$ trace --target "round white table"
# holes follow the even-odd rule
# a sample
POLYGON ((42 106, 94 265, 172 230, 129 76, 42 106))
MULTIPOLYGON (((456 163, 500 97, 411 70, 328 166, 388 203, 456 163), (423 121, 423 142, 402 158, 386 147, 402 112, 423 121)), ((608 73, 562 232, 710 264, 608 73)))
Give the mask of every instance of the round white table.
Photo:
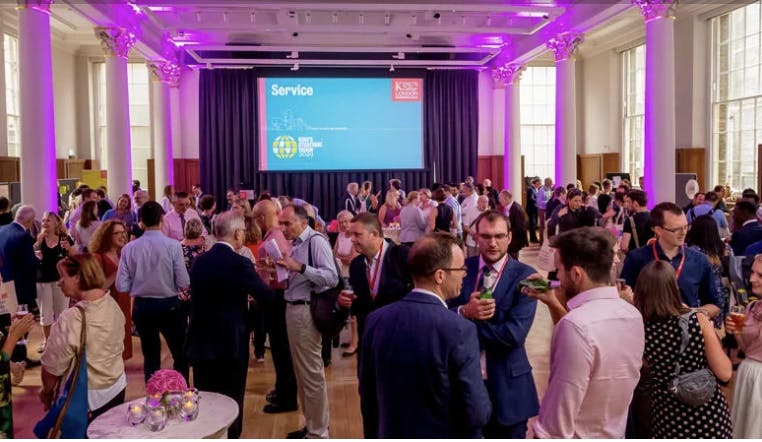
POLYGON ((211 438, 227 438, 227 430, 238 415, 238 406, 234 400, 224 395, 216 393, 200 391, 199 413, 197 419, 189 423, 178 419, 170 419, 163 430, 152 432, 143 424, 132 427, 127 422, 127 410, 130 405, 144 403, 145 398, 140 398, 116 406, 94 420, 87 429, 87 436, 91 439, 188 439, 211 438))

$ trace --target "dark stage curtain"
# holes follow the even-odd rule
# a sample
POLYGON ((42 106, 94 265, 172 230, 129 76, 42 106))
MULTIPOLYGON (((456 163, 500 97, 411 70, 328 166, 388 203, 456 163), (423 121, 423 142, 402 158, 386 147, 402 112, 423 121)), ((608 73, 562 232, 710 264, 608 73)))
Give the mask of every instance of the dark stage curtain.
POLYGON ((226 208, 225 193, 228 188, 267 190, 273 195, 289 195, 305 199, 318 207, 320 215, 327 221, 334 218, 339 209, 347 183, 369 180, 374 183, 374 192, 388 187, 388 179, 401 178, 405 191, 430 186, 435 181, 442 182, 461 181, 467 176, 476 174, 478 131, 478 73, 474 71, 428 71, 424 79, 424 170, 393 170, 334 172, 258 172, 259 155, 256 143, 258 137, 257 120, 257 71, 251 70, 218 69, 200 71, 200 176, 202 187, 214 195, 221 210, 226 208))

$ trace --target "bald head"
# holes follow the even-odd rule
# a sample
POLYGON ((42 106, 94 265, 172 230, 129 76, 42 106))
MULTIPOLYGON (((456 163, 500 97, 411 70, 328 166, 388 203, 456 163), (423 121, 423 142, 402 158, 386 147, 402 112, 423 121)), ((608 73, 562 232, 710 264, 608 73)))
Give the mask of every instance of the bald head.
POLYGON ((252 212, 255 219, 261 229, 265 231, 277 227, 277 221, 278 209, 273 201, 269 200, 263 200, 256 203, 252 212))

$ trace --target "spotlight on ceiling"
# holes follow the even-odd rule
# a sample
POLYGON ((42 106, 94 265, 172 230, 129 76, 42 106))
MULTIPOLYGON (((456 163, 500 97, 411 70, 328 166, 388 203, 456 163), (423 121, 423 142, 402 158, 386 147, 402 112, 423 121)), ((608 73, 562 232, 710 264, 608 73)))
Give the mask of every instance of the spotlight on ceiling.
POLYGON ((253 24, 256 22, 256 14, 255 12, 251 12, 250 15, 250 23, 253 24))
POLYGON ((299 63, 294 63, 294 65, 289 69, 292 71, 298 71, 300 68, 299 63))
POLYGON ((404 60, 405 58, 405 53, 403 52, 399 52, 395 55, 392 55, 392 58, 400 60, 404 60))
POLYGON ((387 26, 389 26, 391 21, 391 15, 388 13, 386 13, 384 19, 384 24, 387 26))
POLYGON ((390 67, 389 72, 395 72, 395 69, 394 64, 391 64, 390 67))
POLYGON ((286 55, 286 58, 295 59, 299 57, 299 52, 297 51, 290 51, 292 52, 288 55, 286 55))

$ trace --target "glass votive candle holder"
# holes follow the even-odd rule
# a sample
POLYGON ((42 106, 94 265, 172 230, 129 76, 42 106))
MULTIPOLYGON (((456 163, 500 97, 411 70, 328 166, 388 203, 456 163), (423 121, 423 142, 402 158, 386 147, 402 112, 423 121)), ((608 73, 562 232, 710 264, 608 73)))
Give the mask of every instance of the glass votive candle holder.
POLYGON ((183 393, 182 398, 183 396, 183 401, 189 401, 198 402, 200 397, 199 396, 198 389, 194 388, 190 388, 184 392, 183 393))
POLYGON ((167 415, 165 410, 163 406, 159 405, 158 406, 146 404, 145 408, 146 412, 145 424, 149 430, 154 432, 163 430, 167 423, 167 415))
POLYGON ((181 410, 181 416, 184 421, 189 422, 194 420, 197 418, 199 410, 199 402, 192 400, 185 400, 182 405, 181 410))
POLYGON ((127 418, 128 424, 132 426, 136 426, 144 422, 146 418, 146 411, 143 404, 133 404, 128 407, 127 414, 127 418))

